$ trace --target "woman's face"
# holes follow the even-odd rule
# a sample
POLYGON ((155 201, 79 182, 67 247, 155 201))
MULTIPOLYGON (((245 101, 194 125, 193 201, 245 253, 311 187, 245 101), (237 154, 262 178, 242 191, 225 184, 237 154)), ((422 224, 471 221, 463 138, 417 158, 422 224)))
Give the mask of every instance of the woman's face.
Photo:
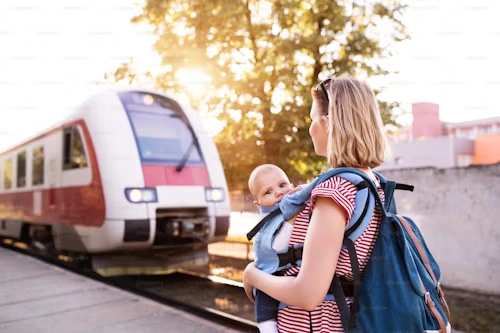
POLYGON ((310 112, 310 116, 312 120, 309 131, 311 137, 314 145, 314 149, 317 155, 322 156, 327 156, 328 132, 327 116, 321 115, 320 110, 317 104, 314 101, 310 112))

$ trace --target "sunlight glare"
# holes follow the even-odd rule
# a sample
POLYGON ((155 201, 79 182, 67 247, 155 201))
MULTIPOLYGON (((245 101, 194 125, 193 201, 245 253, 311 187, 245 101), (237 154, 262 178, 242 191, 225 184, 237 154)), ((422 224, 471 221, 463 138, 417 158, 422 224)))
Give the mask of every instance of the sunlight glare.
POLYGON ((207 85, 212 82, 212 78, 202 71, 200 70, 186 69, 182 68, 176 72, 176 77, 183 86, 196 85, 207 85))

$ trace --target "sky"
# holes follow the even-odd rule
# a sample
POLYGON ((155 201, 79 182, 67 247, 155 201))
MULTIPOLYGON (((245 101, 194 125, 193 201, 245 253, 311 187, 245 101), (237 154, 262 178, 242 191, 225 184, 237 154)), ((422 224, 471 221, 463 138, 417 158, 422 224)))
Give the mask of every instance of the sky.
MULTIPOLYGON (((141 0, 44 0, 0 0, 0 151, 43 130, 71 112, 72 108, 94 93, 105 88, 103 76, 133 56, 140 69, 158 68, 159 58, 152 49, 153 38, 150 26, 130 24, 130 18, 139 13, 141 0)), ((426 101, 440 104, 440 120, 454 122, 500 116, 499 96, 500 92, 500 26, 497 21, 500 14, 500 0, 477 0, 473 2, 460 0, 410 0, 410 8, 404 18, 412 38, 398 45, 392 58, 385 60, 385 67, 398 72, 376 81, 375 84, 385 87, 384 99, 401 101, 404 111, 411 111, 411 103, 426 101)))

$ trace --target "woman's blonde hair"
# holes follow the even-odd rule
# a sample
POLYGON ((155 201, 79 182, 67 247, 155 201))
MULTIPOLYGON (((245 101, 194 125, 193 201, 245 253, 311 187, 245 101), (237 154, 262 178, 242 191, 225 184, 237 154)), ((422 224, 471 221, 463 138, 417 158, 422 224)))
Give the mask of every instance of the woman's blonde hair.
POLYGON ((386 138, 384 132, 383 124, 377 102, 374 93, 367 83, 344 74, 337 78, 333 78, 312 89, 312 97, 321 114, 328 117, 328 143, 327 154, 329 167, 365 167, 374 168, 383 164, 386 145, 386 138), (326 91, 329 96, 324 96, 326 91))

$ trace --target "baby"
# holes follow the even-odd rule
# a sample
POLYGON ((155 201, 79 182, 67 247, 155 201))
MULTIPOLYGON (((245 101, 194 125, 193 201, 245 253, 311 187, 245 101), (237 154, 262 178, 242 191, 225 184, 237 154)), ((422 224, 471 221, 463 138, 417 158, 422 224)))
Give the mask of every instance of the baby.
MULTIPOLYGON (((331 173, 322 173, 310 183, 294 188, 284 171, 272 164, 265 164, 259 166, 252 171, 248 183, 249 189, 255 200, 254 203, 258 205, 260 216, 260 222, 246 235, 250 241, 255 235, 255 240, 253 246, 256 258, 255 262, 256 268, 271 274, 276 274, 289 267, 301 264, 302 244, 292 247, 288 246, 292 232, 296 214, 300 212, 310 198, 313 190, 316 186, 331 177, 331 173)), ((276 317, 280 302, 261 292, 254 289, 256 320, 261 333, 278 333, 276 317)))
MULTIPOLYGON (((273 210, 277 208, 279 203, 286 194, 291 194, 300 190, 301 186, 294 188, 284 171, 275 165, 266 164, 259 166, 253 170, 249 178, 248 184, 250 192, 254 198, 254 203, 258 206, 261 220, 273 210)), ((272 268, 266 261, 266 257, 273 249, 277 253, 281 253, 286 252, 293 229, 294 219, 285 222, 283 216, 279 216, 274 219, 281 219, 274 224, 274 229, 270 230, 264 226, 257 235, 254 243, 254 247, 256 256, 256 266, 262 270, 266 270, 270 273, 275 273, 276 265, 272 268), (262 246, 265 242, 265 237, 275 237, 268 243, 272 245, 272 249, 266 249, 262 246)), ((278 333, 276 318, 279 305, 279 301, 274 299, 258 290, 254 290, 256 319, 260 332, 265 333, 278 333)))

